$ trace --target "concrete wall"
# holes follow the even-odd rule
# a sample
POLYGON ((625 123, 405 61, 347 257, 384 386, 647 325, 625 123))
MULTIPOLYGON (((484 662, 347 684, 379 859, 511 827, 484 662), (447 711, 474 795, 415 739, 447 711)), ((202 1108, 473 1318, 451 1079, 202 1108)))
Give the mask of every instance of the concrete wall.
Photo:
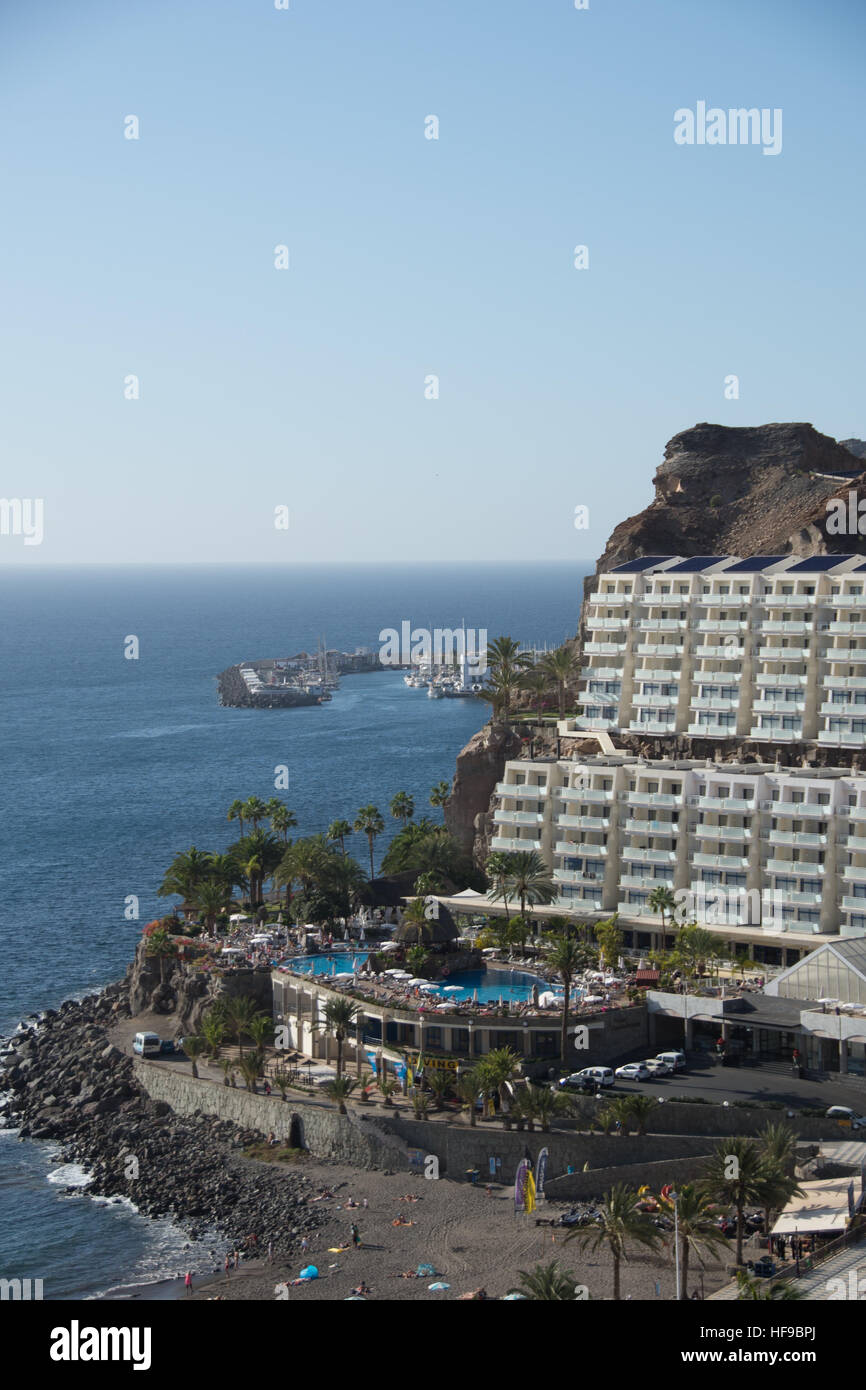
POLYGON ((619 1136, 509 1131, 480 1124, 473 1128, 468 1125, 452 1125, 396 1118, 381 1123, 393 1134, 409 1145, 439 1158, 440 1174, 458 1180, 464 1179, 467 1169, 478 1168, 483 1178, 489 1174, 490 1157, 500 1157, 499 1177, 506 1182, 514 1179, 518 1165, 528 1151, 534 1163, 543 1147, 549 1150, 548 1171, 551 1177, 565 1174, 569 1164, 580 1171, 588 1161, 592 1168, 605 1168, 622 1164, 644 1164, 672 1157, 689 1157, 708 1153, 706 1138, 689 1136, 619 1136))
POLYGON ((197 1080, 165 1064, 148 1061, 137 1057, 133 1061, 135 1077, 152 1099, 166 1102, 176 1114, 188 1116, 200 1111, 230 1121, 241 1128, 255 1129, 266 1135, 272 1130, 278 1139, 290 1139, 293 1115, 300 1118, 303 1144, 314 1156, 333 1158, 361 1168, 394 1167, 404 1170, 409 1165, 405 1145, 378 1124, 376 1118, 356 1115, 341 1116, 334 1107, 289 1096, 286 1102, 274 1096, 268 1097, 201 1078, 197 1080))
POLYGON ((656 1193, 667 1183, 684 1183, 700 1177, 708 1155, 694 1157, 672 1158, 654 1162, 644 1162, 599 1168, 558 1177, 545 1183, 545 1195, 552 1200, 578 1200, 601 1197, 615 1184, 624 1182, 635 1190, 646 1183, 656 1193))
MULTIPOLYGON (((840 1129, 836 1122, 822 1117, 805 1117, 796 1112, 789 1118, 785 1109, 742 1107, 665 1101, 654 1109, 647 1118, 646 1127, 650 1134, 682 1135, 686 1134, 716 1137, 757 1135, 768 1123, 788 1123, 800 1139, 844 1139, 850 1136, 850 1131, 840 1129)), ((580 1120, 562 1122, 563 1129, 571 1124, 586 1126, 599 1107, 592 1098, 573 1097, 580 1120)))

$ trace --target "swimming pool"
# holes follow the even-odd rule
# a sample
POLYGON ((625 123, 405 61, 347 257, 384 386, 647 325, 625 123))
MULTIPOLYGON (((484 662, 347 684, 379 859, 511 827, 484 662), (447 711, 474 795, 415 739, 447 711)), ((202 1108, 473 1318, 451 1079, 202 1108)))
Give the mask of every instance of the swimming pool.
MULTIPOLYGON (((499 970, 484 968, 479 970, 463 971, 444 980, 433 982, 438 986, 435 993, 445 999, 464 1000, 473 998, 476 993, 479 1002, 503 999, 524 1002, 531 998, 533 986, 537 985, 541 993, 555 988, 538 977, 519 969, 499 970)), ((352 972, 356 964, 360 967, 367 961, 368 952, 337 953, 298 957, 291 961, 291 969, 303 972, 328 975, 352 972)), ((556 987, 553 992, 561 993, 556 987)))

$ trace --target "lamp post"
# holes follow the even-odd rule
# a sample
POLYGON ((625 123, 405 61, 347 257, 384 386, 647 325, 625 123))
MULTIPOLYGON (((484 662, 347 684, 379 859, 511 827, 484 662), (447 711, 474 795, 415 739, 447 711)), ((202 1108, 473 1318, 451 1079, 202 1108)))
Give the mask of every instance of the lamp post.
POLYGON ((678 1228, 678 1192, 674 1191, 669 1194, 674 1206, 675 1234, 675 1260, 676 1282, 676 1298, 678 1302, 681 1297, 681 1278, 680 1255, 678 1228))

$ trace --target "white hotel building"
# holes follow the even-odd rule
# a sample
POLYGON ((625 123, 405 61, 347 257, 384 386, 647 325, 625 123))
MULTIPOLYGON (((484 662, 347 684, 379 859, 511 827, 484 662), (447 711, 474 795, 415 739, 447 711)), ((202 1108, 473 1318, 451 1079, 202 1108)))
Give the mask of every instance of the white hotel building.
POLYGON ((586 605, 580 718, 559 723, 560 735, 596 732, 606 752, 582 760, 510 761, 498 786, 491 850, 537 849, 550 867, 559 893, 553 910, 583 917, 619 912, 628 947, 648 948, 661 942, 661 917, 647 905, 654 887, 689 894, 687 914, 760 959, 789 965, 822 942, 866 935, 866 774, 846 767, 781 769, 769 761, 743 763, 674 758, 647 760, 616 748, 617 734, 709 739, 722 751, 756 743, 766 759, 773 745, 808 744, 840 750, 840 761, 866 746, 866 558, 861 555, 812 557, 645 557, 600 575, 586 605))
POLYGON ((803 560, 796 557, 644 557, 602 574, 586 603, 583 684, 579 697, 585 715, 573 722, 572 729, 662 736, 678 734, 721 741, 728 739, 777 743, 812 742, 833 748, 866 749, 866 558, 862 555, 830 555, 803 560))

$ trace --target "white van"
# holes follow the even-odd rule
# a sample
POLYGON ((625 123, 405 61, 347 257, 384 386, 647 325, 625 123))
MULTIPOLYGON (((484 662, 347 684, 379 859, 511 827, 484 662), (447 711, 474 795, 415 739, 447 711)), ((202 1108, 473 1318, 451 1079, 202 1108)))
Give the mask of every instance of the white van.
POLYGON ((581 1070, 577 1075, 589 1082, 605 1088, 612 1087, 615 1083, 614 1071, 611 1068, 602 1066, 591 1066, 581 1070))
POLYGON ((685 1069, 687 1064, 685 1053, 682 1051, 667 1051, 657 1055, 657 1060, 665 1063, 676 1071, 685 1069))
POLYGON ((133 1053, 143 1056, 152 1056, 161 1054, 162 1043, 159 1036, 151 1032, 140 1032, 135 1035, 133 1042, 133 1053))

